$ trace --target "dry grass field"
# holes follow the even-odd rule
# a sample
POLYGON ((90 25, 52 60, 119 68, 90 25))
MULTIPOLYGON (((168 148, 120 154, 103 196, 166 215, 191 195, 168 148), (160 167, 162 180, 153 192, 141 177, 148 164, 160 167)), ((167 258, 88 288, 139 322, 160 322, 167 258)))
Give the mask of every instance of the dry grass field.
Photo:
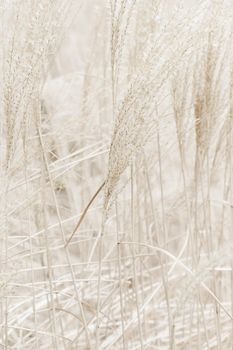
POLYGON ((231 1, 214 0, 1 0, 0 5, 1 40, 0 61, 0 217, 1 223, 0 248, 0 349, 21 350, 233 350, 233 344, 233 67, 233 9, 231 1))

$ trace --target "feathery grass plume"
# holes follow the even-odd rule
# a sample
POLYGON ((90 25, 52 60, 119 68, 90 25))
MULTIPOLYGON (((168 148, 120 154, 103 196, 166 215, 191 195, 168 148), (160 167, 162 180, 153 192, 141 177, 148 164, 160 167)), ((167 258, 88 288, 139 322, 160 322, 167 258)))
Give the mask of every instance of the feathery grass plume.
POLYGON ((131 20, 135 6, 138 0, 129 1, 125 0, 119 1, 115 0, 111 0, 110 2, 111 10, 110 8, 111 14, 111 68, 112 92, 113 112, 116 101, 116 98, 118 94, 117 91, 119 87, 119 78, 121 77, 120 72, 122 68, 122 58, 126 44, 126 39, 130 28, 131 20))
POLYGON ((151 138, 156 127, 155 118, 155 111, 156 105, 159 101, 159 94, 163 85, 171 74, 172 75, 182 61, 183 55, 191 55, 193 47, 197 46, 200 39, 200 34, 210 19, 209 13, 206 14, 206 6, 196 8, 195 21, 188 16, 181 23, 179 20, 171 22, 162 28, 150 41, 151 45, 145 50, 146 54, 141 68, 131 83, 128 91, 117 114, 109 155, 109 166, 105 188, 105 199, 104 208, 107 210, 112 195, 116 187, 121 176, 132 158, 143 145, 151 138))
POLYGON ((62 1, 57 4, 47 0, 43 0, 37 3, 27 0, 22 3, 21 1, 6 2, 3 6, 3 13, 4 19, 3 26, 6 36, 4 39, 4 55, 3 59, 4 75, 4 110, 6 134, 6 166, 9 167, 10 163, 14 161, 14 155, 20 143, 20 139, 24 144, 30 124, 34 122, 30 117, 33 113, 33 106, 34 102, 42 88, 49 62, 60 40, 72 2, 62 1))
POLYGON ((226 62, 230 46, 230 33, 219 24, 214 22, 212 25, 218 26, 218 33, 213 33, 210 26, 210 32, 202 49, 206 51, 199 61, 198 59, 197 67, 203 66, 197 71, 203 76, 199 78, 201 79, 195 78, 195 91, 194 98, 195 102, 194 107, 196 122, 196 141, 199 152, 204 157, 208 149, 214 145, 211 143, 213 133, 216 129, 217 123, 222 126, 221 119, 219 124, 218 115, 222 116, 226 108, 227 98, 227 93, 224 81, 226 78, 226 71, 224 66, 226 62), (199 85, 201 81, 202 86, 199 85))

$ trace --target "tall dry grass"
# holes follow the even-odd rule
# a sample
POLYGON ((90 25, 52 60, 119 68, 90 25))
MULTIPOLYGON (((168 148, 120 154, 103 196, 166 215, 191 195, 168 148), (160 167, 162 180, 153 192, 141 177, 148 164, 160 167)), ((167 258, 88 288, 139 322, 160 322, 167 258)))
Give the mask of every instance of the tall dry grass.
POLYGON ((233 76, 232 63, 233 11, 230 1, 108 0, 73 0, 12 1, 4 0, 0 6, 1 30, 1 108, 0 168, 1 186, 1 200, 0 344, 3 349, 93 349, 110 350, 114 349, 227 350, 233 347, 232 221, 232 112, 233 76))

